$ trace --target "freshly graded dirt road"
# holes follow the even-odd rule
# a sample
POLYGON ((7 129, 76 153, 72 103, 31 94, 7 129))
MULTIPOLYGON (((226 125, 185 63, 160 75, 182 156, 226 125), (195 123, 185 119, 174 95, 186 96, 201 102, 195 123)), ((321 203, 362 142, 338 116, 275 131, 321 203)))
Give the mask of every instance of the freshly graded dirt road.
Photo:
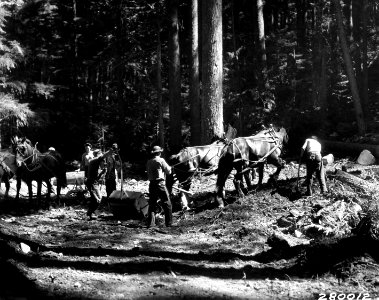
MULTIPOLYGON (((321 236, 309 238, 297 224, 298 233, 282 223, 297 211, 302 216, 314 216, 314 212, 333 204, 345 197, 344 202, 349 203, 353 191, 329 177, 328 184, 332 192, 325 196, 318 193, 311 197, 305 198, 292 197, 298 168, 288 166, 281 175, 280 188, 275 190, 268 186, 241 199, 231 192, 232 186, 228 185, 227 204, 224 210, 218 209, 212 201, 212 178, 202 179, 195 183, 193 190, 195 194, 193 210, 183 213, 177 210, 174 214, 176 227, 166 228, 162 225, 148 230, 140 220, 121 220, 114 217, 105 202, 99 211, 97 220, 89 221, 85 217, 86 203, 72 200, 64 207, 36 210, 26 199, 1 201, 0 230, 1 270, 0 299, 204 299, 324 299, 321 294, 337 293, 335 299, 359 299, 363 299, 364 293, 373 299, 379 295, 378 258, 376 241, 349 234, 327 237, 321 236), (299 244, 289 245, 286 240, 274 239, 279 231, 294 239, 299 244)), ((147 182, 137 181, 138 189, 147 189, 147 182)))

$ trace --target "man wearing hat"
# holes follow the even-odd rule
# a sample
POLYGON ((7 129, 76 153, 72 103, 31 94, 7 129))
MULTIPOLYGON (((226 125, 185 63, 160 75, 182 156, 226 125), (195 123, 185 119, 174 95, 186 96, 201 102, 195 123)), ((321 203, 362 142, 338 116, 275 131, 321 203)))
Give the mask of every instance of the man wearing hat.
POLYGON ((84 148, 85 146, 85 153, 82 154, 81 161, 80 170, 84 171, 84 175, 86 179, 88 176, 88 168, 89 162, 94 156, 92 151, 92 147, 90 143, 85 143, 84 148))
POLYGON ((108 198, 115 189, 116 191, 116 186, 117 173, 121 166, 121 165, 118 152, 118 144, 113 142, 112 147, 111 147, 113 151, 112 155, 108 156, 106 159, 106 167, 105 182, 107 197, 108 198))
POLYGON ((156 206, 158 199, 161 199, 162 205, 165 215, 165 225, 168 227, 172 226, 172 205, 170 200, 169 193, 167 189, 165 179, 166 179, 166 175, 171 174, 171 167, 167 163, 161 156, 163 149, 158 146, 154 146, 151 152, 153 157, 148 161, 146 166, 148 178, 150 182, 149 187, 149 199, 148 222, 147 227, 151 227, 155 226, 155 216, 156 206))
POLYGON ((113 154, 113 150, 112 149, 102 154, 100 149, 98 149, 93 151, 94 157, 89 161, 88 168, 88 176, 86 180, 86 186, 90 194, 90 202, 87 214, 90 220, 94 219, 93 214, 99 205, 101 201, 102 197, 100 190, 100 178, 104 171, 102 167, 104 160, 113 154))
POLYGON ((306 181, 307 187, 307 196, 312 196, 312 188, 313 174, 316 173, 316 176, 319 182, 322 193, 326 193, 327 189, 325 179, 325 173, 322 161, 321 152, 322 147, 316 136, 312 136, 306 140, 301 149, 300 158, 300 163, 304 155, 307 171, 306 181))

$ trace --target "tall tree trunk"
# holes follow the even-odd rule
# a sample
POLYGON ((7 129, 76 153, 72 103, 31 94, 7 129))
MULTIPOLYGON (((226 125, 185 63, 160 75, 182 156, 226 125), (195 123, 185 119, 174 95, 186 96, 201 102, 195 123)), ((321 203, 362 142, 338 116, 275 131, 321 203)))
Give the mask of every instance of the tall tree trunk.
POLYGON ((339 4, 339 0, 332 0, 336 11, 336 15, 338 30, 339 37, 343 54, 346 70, 349 81, 351 91, 354 103, 356 118, 358 129, 359 134, 363 135, 365 133, 366 129, 361 103, 358 89, 356 79, 354 74, 352 61, 346 39, 345 31, 343 25, 343 21, 340 3, 339 4))
POLYGON ((352 22, 352 0, 344 0, 343 3, 343 12, 346 22, 346 36, 349 37, 351 36, 352 22))
MULTIPOLYGON (((119 136, 121 147, 126 147, 125 136, 126 128, 124 120, 126 115, 125 108, 125 81, 125 66, 123 61, 123 57, 125 53, 125 49, 123 41, 124 28, 123 21, 123 5, 124 5, 122 0, 118 0, 117 13, 118 22, 117 23, 117 40, 116 59, 118 60, 115 65, 114 70, 116 78, 117 86, 117 102, 119 123, 118 126, 119 136)), ((107 95, 102 95, 102 97, 97 99, 101 101, 108 98, 107 95)), ((104 74, 109 77, 113 75, 104 74)))
POLYGON ((179 35, 178 6, 178 0, 169 0, 169 16, 170 20, 169 31, 169 80, 169 100, 170 122, 170 145, 171 151, 177 152, 181 147, 181 131, 182 127, 181 123, 182 113, 182 103, 180 85, 181 85, 180 58, 179 35))
POLYGON ((265 41, 265 29, 264 24, 263 5, 263 0, 256 0, 257 10, 258 30, 258 39, 260 63, 261 72, 263 73, 263 78, 265 78, 265 74, 267 66, 266 46, 265 41))
POLYGON ((368 28, 367 23, 368 1, 366 0, 362 0, 362 12, 361 16, 362 26, 362 40, 361 44, 362 62, 362 73, 361 90, 360 97, 361 95, 362 106, 365 117, 366 120, 370 119, 369 99, 368 96, 368 55, 367 51, 368 51, 367 47, 368 39, 367 34, 368 28))
POLYGON ((306 12, 306 4, 305 0, 296 0, 296 13, 297 11, 296 18, 297 42, 297 46, 298 46, 301 52, 305 49, 306 40, 306 24, 305 20, 306 12))
POLYGON ((191 22, 192 26, 191 37, 190 76, 190 82, 189 93, 190 101, 191 123, 191 145, 199 145, 201 142, 201 111, 200 94, 199 71, 199 54, 198 17, 198 0, 191 0, 191 22))
POLYGON ((322 0, 315 0, 314 10, 315 24, 315 33, 313 41, 313 69, 312 80, 313 78, 312 87, 312 101, 314 106, 319 106, 323 109, 325 109, 326 101, 326 56, 325 45, 322 32, 322 20, 323 16, 322 12, 323 6, 322 0))
POLYGON ((162 70, 161 63, 161 37, 160 39, 161 31, 161 27, 159 19, 157 22, 157 59, 156 63, 157 73, 157 89, 158 111, 158 133, 159 145, 163 148, 165 143, 164 138, 164 130, 163 113, 162 92, 162 87, 161 68, 162 70))
MULTIPOLYGON (((232 4, 232 32, 233 49, 234 55, 234 63, 235 69, 234 78, 236 83, 235 88, 238 94, 242 91, 242 86, 241 73, 239 59, 237 49, 237 42, 236 29, 238 22, 238 18, 239 12, 237 9, 237 15, 235 12, 235 2, 236 1, 232 0, 231 4, 232 4)), ((243 131, 242 121, 243 117, 243 97, 239 97, 239 104, 237 108, 236 117, 231 123, 232 126, 236 128, 238 133, 241 135, 243 131)))
POLYGON ((203 0, 202 5, 203 48, 202 55, 202 83, 203 87, 202 92, 202 138, 201 140, 203 144, 209 143, 214 136, 222 137, 223 131, 223 96, 222 92, 223 84, 222 37, 222 0, 203 0))
POLYGON ((71 50, 72 54, 72 58, 71 67, 72 71, 71 75, 72 85, 70 90, 71 92, 71 101, 75 102, 78 98, 77 94, 78 92, 78 72, 77 68, 78 62, 78 38, 79 36, 77 32, 78 15, 77 12, 77 2, 78 1, 74 0, 72 1, 73 15, 73 21, 72 19, 73 25, 73 32, 71 50))
POLYGON ((358 88, 359 92, 361 90, 362 76, 362 66, 361 68, 362 63, 360 47, 361 33, 361 1, 363 0, 353 0, 352 5, 352 32, 354 43, 353 51, 353 55, 355 74, 357 81, 358 88))

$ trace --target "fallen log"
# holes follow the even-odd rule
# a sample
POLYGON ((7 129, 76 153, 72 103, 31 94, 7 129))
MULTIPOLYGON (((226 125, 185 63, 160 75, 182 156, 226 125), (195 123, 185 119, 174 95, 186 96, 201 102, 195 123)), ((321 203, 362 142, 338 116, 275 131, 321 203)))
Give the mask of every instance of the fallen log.
POLYGON ((361 192, 379 192, 379 187, 375 184, 370 183, 365 180, 360 178, 356 176, 341 170, 337 170, 334 176, 334 178, 348 185, 361 192))
POLYGON ((355 163, 347 163, 342 166, 342 170, 349 173, 356 172, 360 172, 369 170, 375 172, 375 173, 379 173, 379 165, 370 165, 368 166, 362 165, 355 163))
POLYGON ((349 154, 358 156, 363 150, 369 150, 378 160, 379 158, 379 145, 365 144, 351 143, 345 142, 341 142, 326 140, 321 140, 321 144, 322 143, 325 150, 331 152, 336 152, 345 154, 349 154))

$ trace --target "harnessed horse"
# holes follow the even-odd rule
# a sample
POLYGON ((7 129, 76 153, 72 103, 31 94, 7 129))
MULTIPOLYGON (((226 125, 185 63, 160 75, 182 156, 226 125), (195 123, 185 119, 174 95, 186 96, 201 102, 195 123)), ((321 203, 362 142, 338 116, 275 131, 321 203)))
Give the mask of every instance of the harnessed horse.
POLYGON ((179 184, 179 189, 181 192, 181 203, 183 209, 188 209, 188 203, 187 194, 188 194, 194 177, 200 174, 206 176, 214 174, 217 169, 221 151, 225 145, 224 140, 220 140, 208 145, 188 147, 184 148, 178 153, 170 156, 168 162, 171 166, 173 170, 172 174, 167 177, 167 186, 170 192, 171 192, 175 181, 178 180, 179 184))
POLYGON ((21 185, 21 180, 25 182, 28 185, 29 197, 31 201, 33 196, 32 185, 33 180, 37 182, 37 206, 41 198, 41 194, 42 182, 45 182, 47 187, 47 198, 50 199, 50 194, 52 190, 50 179, 56 176, 57 182, 57 197, 59 200, 61 188, 67 185, 66 171, 64 162, 60 154, 56 151, 50 151, 42 153, 37 150, 28 139, 20 139, 14 138, 13 142, 15 151, 18 168, 16 173, 17 181, 17 188, 16 199, 18 199, 21 185))
POLYGON ((216 190, 217 200, 220 207, 223 207, 224 189, 226 180, 234 167, 237 172, 234 178, 234 184, 237 191, 240 196, 244 196, 241 186, 242 177, 244 173, 252 168, 257 167, 259 175, 258 184, 258 189, 262 184, 263 179, 264 163, 266 162, 272 164, 278 168, 270 177, 276 180, 285 163, 280 157, 284 146, 288 141, 288 136, 285 129, 281 128, 277 131, 273 128, 268 128, 270 129, 264 130, 253 136, 247 137, 241 137, 233 139, 230 143, 223 148, 219 161, 217 182, 216 183, 216 190))
POLYGON ((16 160, 16 156, 10 151, 12 150, 1 150, 0 153, 0 185, 2 181, 3 182, 4 182, 6 187, 5 196, 7 198, 9 194, 10 185, 9 181, 13 176, 16 172, 17 168, 16 160))

